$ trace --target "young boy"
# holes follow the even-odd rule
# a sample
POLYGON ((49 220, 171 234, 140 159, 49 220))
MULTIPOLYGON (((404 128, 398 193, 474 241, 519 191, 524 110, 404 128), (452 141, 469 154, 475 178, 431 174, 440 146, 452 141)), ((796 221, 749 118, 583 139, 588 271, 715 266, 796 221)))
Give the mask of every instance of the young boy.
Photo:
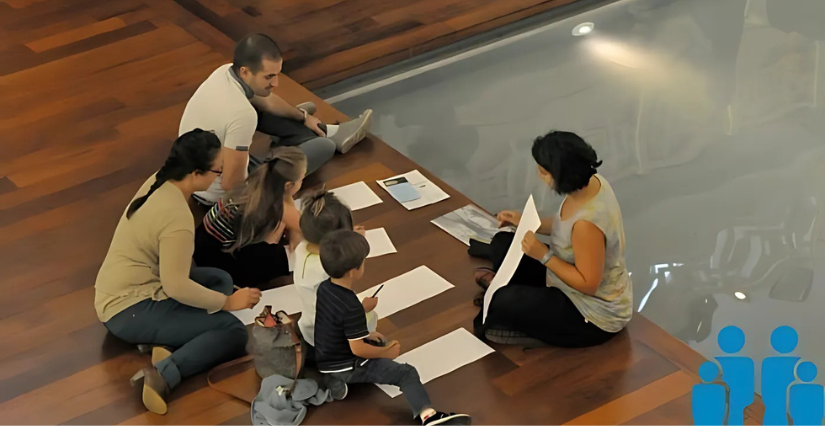
POLYGON ((364 308, 351 287, 364 275, 364 262, 368 255, 370 248, 364 236, 350 230, 337 230, 325 236, 320 244, 320 258, 323 268, 331 278, 321 283, 317 291, 315 327, 315 355, 319 370, 325 374, 325 380, 335 399, 342 399, 347 395, 347 383, 368 383, 394 385, 399 387, 404 394, 412 410, 414 417, 424 425, 468 425, 471 421, 469 415, 439 412, 432 408, 428 395, 414 367, 393 361, 400 353, 400 344, 396 341, 386 342, 378 332, 370 333, 367 327, 364 308))

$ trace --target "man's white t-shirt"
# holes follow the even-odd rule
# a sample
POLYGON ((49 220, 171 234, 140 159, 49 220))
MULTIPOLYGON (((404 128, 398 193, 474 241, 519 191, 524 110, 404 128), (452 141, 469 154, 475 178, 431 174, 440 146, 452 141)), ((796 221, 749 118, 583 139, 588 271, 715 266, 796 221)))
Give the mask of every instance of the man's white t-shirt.
MULTIPOLYGON (((258 116, 256 111, 252 105, 243 86, 234 76, 231 70, 231 64, 226 64, 216 69, 199 87, 190 99, 187 104, 180 123, 179 136, 197 128, 214 132, 220 140, 224 147, 232 149, 248 149, 257 127, 258 116)), ((221 177, 219 176, 206 191, 196 193, 200 198, 213 203, 218 201, 225 193, 221 188, 221 177)))
POLYGON ((307 241, 303 241, 295 248, 295 261, 293 275, 293 280, 302 302, 302 312, 298 324, 301 333, 305 341, 314 347, 314 334, 316 311, 317 290, 320 284, 329 278, 322 266, 319 255, 311 253, 307 250, 307 241))

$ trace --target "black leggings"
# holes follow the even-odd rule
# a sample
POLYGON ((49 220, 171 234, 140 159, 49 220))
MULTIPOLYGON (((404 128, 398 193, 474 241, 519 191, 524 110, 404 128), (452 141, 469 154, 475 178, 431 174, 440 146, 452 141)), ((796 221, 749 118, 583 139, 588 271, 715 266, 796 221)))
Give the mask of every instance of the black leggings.
MULTIPOLYGON (((553 346, 576 348, 594 346, 605 342, 617 334, 604 331, 592 323, 588 323, 569 298, 559 288, 546 286, 546 268, 540 262, 524 255, 509 284, 497 290, 491 302, 486 323, 482 323, 483 309, 474 320, 475 334, 482 338, 486 329, 500 329, 521 332, 553 346)), ((514 234, 509 232, 501 232, 494 237, 489 248, 489 256, 493 263, 493 270, 498 271, 514 238, 514 234)))
POLYGON ((231 254, 223 251, 222 243, 206 231, 205 227, 201 224, 196 230, 194 260, 198 267, 211 267, 223 270, 229 274, 236 285, 243 287, 269 288, 270 281, 276 278, 290 274, 287 256, 284 245, 262 242, 245 246, 231 254))

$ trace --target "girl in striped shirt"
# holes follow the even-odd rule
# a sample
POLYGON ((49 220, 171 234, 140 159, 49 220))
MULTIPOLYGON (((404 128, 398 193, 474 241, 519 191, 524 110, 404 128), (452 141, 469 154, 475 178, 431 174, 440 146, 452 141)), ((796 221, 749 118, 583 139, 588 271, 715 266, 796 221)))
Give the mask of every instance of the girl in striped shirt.
POLYGON ((300 213, 295 205, 294 196, 300 190, 307 166, 306 155, 297 147, 282 147, 273 151, 273 158, 257 167, 247 179, 246 185, 234 191, 214 205, 206 215, 201 226, 196 231, 194 260, 198 266, 208 266, 222 269, 231 275, 235 283, 241 286, 258 287, 264 286, 273 279, 290 274, 286 248, 286 243, 293 248, 303 239, 299 225, 300 213))

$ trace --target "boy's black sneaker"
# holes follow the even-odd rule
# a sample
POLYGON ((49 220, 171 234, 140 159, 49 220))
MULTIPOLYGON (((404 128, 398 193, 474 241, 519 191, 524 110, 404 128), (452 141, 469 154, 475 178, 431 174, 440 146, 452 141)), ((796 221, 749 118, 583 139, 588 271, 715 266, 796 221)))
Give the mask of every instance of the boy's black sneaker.
POLYGON ((471 418, 469 415, 452 413, 437 412, 425 420, 423 423, 424 426, 441 425, 471 425, 471 418))

